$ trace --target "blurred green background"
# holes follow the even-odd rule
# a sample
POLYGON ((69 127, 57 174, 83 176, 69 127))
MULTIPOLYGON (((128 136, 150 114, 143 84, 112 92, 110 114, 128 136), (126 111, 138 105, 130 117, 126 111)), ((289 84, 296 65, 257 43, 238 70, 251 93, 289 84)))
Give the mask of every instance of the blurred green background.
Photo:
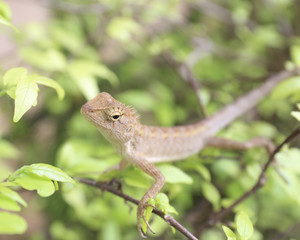
MULTIPOLYGON (((80 0, 74 1, 43 0, 37 1, 5 1, 11 8, 13 21, 19 29, 19 33, 1 26, 0 65, 1 76, 8 68, 20 66, 56 80, 66 91, 66 97, 60 102, 52 89, 41 88, 38 99, 38 105, 30 110, 18 123, 12 123, 13 101, 7 97, 0 97, 0 178, 5 179, 7 175, 22 165, 40 162, 54 165, 61 168, 72 176, 87 176, 96 178, 101 172, 118 162, 120 158, 97 130, 80 115, 80 106, 101 91, 108 92, 117 99, 134 107, 141 116, 141 121, 146 124, 165 126, 171 126, 195 122, 203 117, 194 91, 180 75, 177 63, 185 63, 191 70, 201 87, 200 93, 209 116, 249 90, 258 86, 270 75, 300 61, 300 0, 213 0, 148 0, 80 0)), ((50 198, 39 198, 34 192, 20 191, 29 206, 20 213, 28 221, 28 229, 23 235, 0 236, 0 239, 44 240, 48 239, 67 240, 87 239, 108 240, 126 240, 139 239, 136 227, 136 207, 110 194, 79 184, 72 187, 66 184, 50 198)), ((199 228, 212 213, 232 202, 253 186, 260 172, 260 167, 267 159, 267 154, 261 149, 237 152, 206 149, 199 155, 174 164, 194 180, 192 184, 180 182, 167 183, 163 190, 180 215, 174 217, 202 239, 216 240, 227 239, 220 225, 204 229, 199 228)), ((268 184, 234 210, 243 209, 249 214, 255 229, 252 240, 281 239, 299 239, 300 209, 299 150, 295 149, 283 154, 268 173, 268 184)), ((255 136, 266 136, 278 143, 297 126, 296 120, 291 117, 290 113, 300 98, 299 78, 295 78, 281 85, 255 109, 251 111, 219 134, 224 137, 239 140, 245 140, 255 136)), ((123 184, 123 191, 139 199, 151 181, 144 178, 135 168, 129 168, 120 178, 123 184)), ((180 233, 173 233, 166 223, 156 217, 151 225, 156 232, 154 239, 185 239, 180 233)), ((235 214, 231 214, 223 221, 230 226, 235 214)), ((299 140, 291 146, 299 147, 299 140)))

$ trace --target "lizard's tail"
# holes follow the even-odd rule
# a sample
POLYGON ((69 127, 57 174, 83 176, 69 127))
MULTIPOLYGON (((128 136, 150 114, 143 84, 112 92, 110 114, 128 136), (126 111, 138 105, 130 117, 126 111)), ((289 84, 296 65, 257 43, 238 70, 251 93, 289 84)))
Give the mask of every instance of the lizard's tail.
POLYGON ((208 137, 212 136, 218 132, 234 120, 252 108, 264 97, 279 83, 287 78, 295 75, 300 72, 300 68, 296 68, 291 71, 283 71, 268 79, 259 87, 251 91, 245 95, 239 98, 235 101, 227 106, 223 109, 207 119, 206 124, 209 130, 208 137))

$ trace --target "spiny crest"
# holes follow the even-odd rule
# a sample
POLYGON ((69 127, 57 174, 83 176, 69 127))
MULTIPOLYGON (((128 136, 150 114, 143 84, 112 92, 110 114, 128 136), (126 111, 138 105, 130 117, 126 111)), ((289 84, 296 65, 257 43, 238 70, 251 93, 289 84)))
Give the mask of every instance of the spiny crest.
POLYGON ((136 110, 131 106, 125 106, 126 111, 125 109, 125 111, 129 113, 130 116, 136 118, 134 119, 139 120, 140 117, 136 110))

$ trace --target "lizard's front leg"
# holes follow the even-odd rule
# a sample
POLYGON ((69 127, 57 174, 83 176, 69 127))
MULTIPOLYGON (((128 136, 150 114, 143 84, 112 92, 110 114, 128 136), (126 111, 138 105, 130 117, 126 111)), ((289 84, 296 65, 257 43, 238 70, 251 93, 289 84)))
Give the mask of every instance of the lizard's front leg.
POLYGON ((146 237, 143 232, 141 226, 141 219, 143 219, 146 223, 149 228, 149 225, 144 216, 144 211, 146 208, 148 204, 148 200, 155 197, 159 192, 163 186, 165 182, 165 178, 157 167, 149 161, 142 157, 138 156, 139 157, 132 157, 132 159, 133 163, 143 171, 154 178, 155 182, 151 187, 145 194, 139 202, 138 208, 137 211, 137 227, 139 232, 142 237, 146 237))

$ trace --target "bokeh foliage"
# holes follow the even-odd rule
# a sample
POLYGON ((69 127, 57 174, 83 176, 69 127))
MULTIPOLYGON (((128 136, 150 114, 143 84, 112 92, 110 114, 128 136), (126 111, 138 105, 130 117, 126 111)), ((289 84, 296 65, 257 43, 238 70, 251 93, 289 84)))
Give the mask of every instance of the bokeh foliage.
MULTIPOLYGON (((112 147, 79 113, 81 105, 100 91, 107 91, 117 99, 137 109, 144 124, 170 126, 194 122, 202 117, 194 92, 180 76, 177 66, 169 59, 187 64, 198 79, 201 86, 201 93, 208 115, 212 114, 247 91, 256 87, 269 75, 295 65, 299 65, 300 53, 300 30, 299 15, 300 5, 298 0, 258 0, 250 1, 240 0, 216 1, 176 0, 158 1, 125 0, 71 1, 45 1, 53 16, 45 23, 35 22, 19 27, 19 31, 11 33, 19 47, 18 52, 20 60, 34 72, 56 81, 65 90, 65 98, 60 102, 52 89, 41 88, 36 107, 31 109, 17 124, 12 124, 13 104, 7 96, 1 96, 1 116, 9 126, 0 136, 0 175, 2 180, 19 167, 39 162, 55 165, 73 176, 85 176, 98 179, 99 174, 121 160, 112 147)), ((206 149, 200 155, 172 164, 163 164, 159 166, 167 176, 167 183, 163 190, 179 214, 176 218, 195 233, 212 212, 227 206, 253 186, 257 179, 262 165, 269 158, 262 148, 241 152, 206 149)), ((30 229, 19 239, 62 239, 66 240, 87 239, 138 239, 135 210, 116 197, 106 193, 102 195, 98 191, 79 184, 73 186, 65 184, 62 191, 46 199, 37 198, 34 194, 28 197, 37 204, 29 207, 31 216, 44 219, 44 226, 30 229)), ((265 187, 238 206, 226 220, 227 225, 245 240, 250 233, 252 240, 272 239, 287 231, 300 221, 299 166, 299 142, 281 152, 276 163, 267 173, 268 181, 265 187), (254 227, 253 234, 250 230, 253 222, 254 227), (238 231, 245 226, 246 232, 238 231)), ((278 143, 298 125, 290 113, 300 99, 299 77, 294 77, 279 85, 257 108, 236 121, 220 133, 220 136, 242 141, 257 136, 265 136, 278 143)), ((123 182, 123 191, 139 199, 153 181, 131 166, 123 173, 114 173, 123 182)), ((173 234, 167 224, 156 217, 151 225, 159 239, 184 239, 179 233, 173 234)), ((200 239, 227 239, 220 225, 202 231, 200 239)), ((11 26, 9 10, 0 4, 0 23, 11 26)), ((233 239, 236 235, 225 227, 224 232, 233 239)), ((297 229, 290 233, 296 239, 300 233, 297 229)), ((100 179, 107 180, 113 177, 104 175, 100 179)), ((1 90, 6 85, 1 79, 1 90)), ((6 70, 0 65, 3 75, 6 70)))

